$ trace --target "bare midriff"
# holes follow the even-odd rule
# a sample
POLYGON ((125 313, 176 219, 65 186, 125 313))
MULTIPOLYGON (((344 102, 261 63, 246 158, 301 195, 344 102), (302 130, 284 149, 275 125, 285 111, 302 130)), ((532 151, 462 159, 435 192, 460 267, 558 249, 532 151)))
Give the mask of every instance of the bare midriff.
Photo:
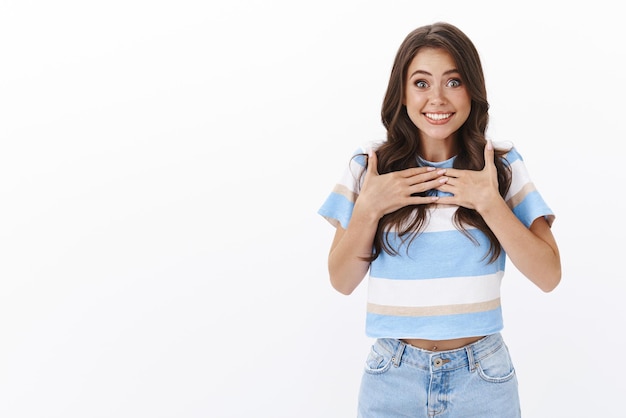
POLYGON ((470 337, 446 340, 436 340, 414 339, 401 339, 405 343, 418 348, 429 351, 445 351, 457 349, 473 343, 483 338, 483 336, 479 336, 475 337, 470 337))

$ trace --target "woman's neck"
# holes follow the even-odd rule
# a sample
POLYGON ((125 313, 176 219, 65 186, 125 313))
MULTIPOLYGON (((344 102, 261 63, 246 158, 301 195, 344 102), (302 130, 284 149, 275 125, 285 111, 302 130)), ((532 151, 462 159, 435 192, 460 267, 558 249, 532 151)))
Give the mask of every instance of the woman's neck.
POLYGON ((445 161, 453 157, 458 154, 458 147, 455 141, 449 140, 445 140, 441 141, 423 141, 420 145, 420 157, 426 161, 437 162, 445 161))

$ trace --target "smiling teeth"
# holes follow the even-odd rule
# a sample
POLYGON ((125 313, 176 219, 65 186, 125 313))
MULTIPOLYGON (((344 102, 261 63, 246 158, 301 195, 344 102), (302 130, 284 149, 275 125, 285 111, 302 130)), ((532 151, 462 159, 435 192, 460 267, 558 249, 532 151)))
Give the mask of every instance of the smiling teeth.
POLYGON ((430 119, 437 120, 441 120, 449 118, 452 114, 451 113, 445 114, 441 114, 427 113, 424 115, 430 119))

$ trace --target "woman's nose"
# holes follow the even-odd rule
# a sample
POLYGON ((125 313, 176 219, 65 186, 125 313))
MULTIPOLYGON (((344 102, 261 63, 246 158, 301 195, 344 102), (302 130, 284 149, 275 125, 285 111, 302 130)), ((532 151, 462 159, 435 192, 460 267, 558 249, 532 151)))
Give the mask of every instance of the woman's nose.
POLYGON ((445 93, 441 87, 432 87, 431 92, 430 103, 436 105, 442 104, 446 101, 445 97, 445 93))

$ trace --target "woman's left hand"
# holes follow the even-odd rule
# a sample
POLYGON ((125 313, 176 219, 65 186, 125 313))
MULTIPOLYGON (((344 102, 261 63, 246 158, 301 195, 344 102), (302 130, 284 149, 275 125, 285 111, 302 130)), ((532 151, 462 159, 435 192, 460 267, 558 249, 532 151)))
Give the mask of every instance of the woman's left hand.
POLYGON ((437 204, 452 204, 461 206, 476 210, 480 213, 491 205, 495 199, 502 199, 499 193, 498 184, 497 172, 494 160, 494 150, 491 141, 488 141, 484 149, 485 165, 481 171, 448 168, 444 175, 448 180, 436 189, 441 191, 450 193, 454 196, 443 196, 439 198, 437 204))

